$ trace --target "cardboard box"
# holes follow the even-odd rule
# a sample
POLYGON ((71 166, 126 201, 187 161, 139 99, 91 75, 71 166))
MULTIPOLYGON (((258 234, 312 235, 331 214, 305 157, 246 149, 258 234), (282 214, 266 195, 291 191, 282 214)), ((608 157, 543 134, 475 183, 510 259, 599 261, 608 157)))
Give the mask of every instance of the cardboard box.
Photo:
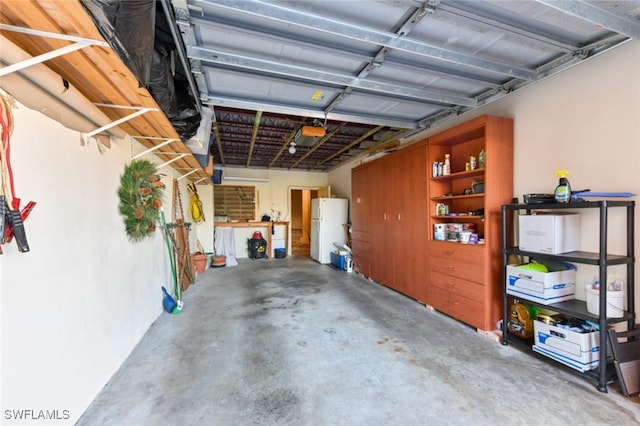
POLYGON ((530 215, 522 215, 518 216, 519 233, 519 246, 520 250, 540 253, 557 254, 579 250, 579 233, 580 215, 573 213, 564 213, 554 212, 553 214, 541 213, 530 215))
POLYGON ((582 372, 596 368, 599 362, 599 333, 595 331, 587 333, 581 333, 575 332, 548 324, 534 319, 534 335, 535 343, 532 349, 570 367, 582 372))
POLYGON ((575 298, 576 280, 576 269, 574 265, 567 263, 566 264, 570 269, 562 271, 545 273, 519 268, 515 265, 508 265, 506 272, 506 290, 507 294, 546 305, 573 299, 575 298))

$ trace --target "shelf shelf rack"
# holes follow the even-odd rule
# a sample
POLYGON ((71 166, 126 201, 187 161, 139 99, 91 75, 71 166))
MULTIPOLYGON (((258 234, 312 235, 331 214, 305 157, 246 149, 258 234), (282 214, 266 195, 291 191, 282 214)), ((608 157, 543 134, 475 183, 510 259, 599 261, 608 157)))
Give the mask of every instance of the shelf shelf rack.
POLYGON ((506 204, 502 206, 503 288, 503 307, 502 342, 505 346, 510 341, 517 341, 518 337, 510 335, 507 329, 509 299, 518 299, 506 293, 506 269, 510 255, 552 259, 598 266, 599 270, 599 282, 607 283, 607 267, 617 265, 626 265, 627 283, 626 288, 627 308, 621 318, 607 318, 607 291, 601 291, 599 298, 599 315, 592 314, 587 310, 586 302, 576 299, 555 304, 545 305, 522 298, 524 302, 557 312, 599 323, 599 365, 596 370, 584 372, 586 377, 595 379, 598 391, 606 393, 610 376, 607 371, 607 364, 609 357, 607 343, 607 326, 617 323, 627 322, 627 329, 633 329, 635 322, 634 266, 635 262, 634 235, 634 223, 635 201, 602 200, 598 201, 584 201, 568 203, 530 204, 506 204), (511 245, 509 238, 509 226, 512 215, 524 210, 528 215, 534 210, 573 210, 575 209, 599 209, 599 247, 597 252, 574 251, 561 254, 551 254, 523 251, 511 245), (614 255, 608 253, 607 242, 609 223, 609 208, 626 208, 626 255, 614 255))

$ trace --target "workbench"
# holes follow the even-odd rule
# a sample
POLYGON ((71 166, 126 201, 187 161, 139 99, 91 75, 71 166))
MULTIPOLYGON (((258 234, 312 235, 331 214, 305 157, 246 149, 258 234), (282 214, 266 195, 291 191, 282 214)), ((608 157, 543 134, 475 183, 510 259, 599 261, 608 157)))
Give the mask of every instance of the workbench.
POLYGON ((254 228, 258 230, 266 229, 266 233, 263 233, 263 236, 267 242, 267 247, 266 254, 267 258, 271 258, 272 250, 272 237, 271 226, 284 226, 284 235, 285 253, 289 253, 289 221, 265 222, 257 222, 215 222, 213 226, 218 227, 243 228, 254 228))

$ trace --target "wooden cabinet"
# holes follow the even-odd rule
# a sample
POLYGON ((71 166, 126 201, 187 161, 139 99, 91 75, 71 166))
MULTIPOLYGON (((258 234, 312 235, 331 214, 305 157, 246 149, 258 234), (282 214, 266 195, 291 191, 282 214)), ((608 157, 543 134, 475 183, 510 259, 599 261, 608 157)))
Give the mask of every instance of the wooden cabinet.
POLYGON ((427 147, 425 142, 421 142, 355 168, 352 172, 352 228, 367 233, 367 244, 362 244, 363 235, 353 245, 354 269, 358 259, 368 259, 368 274, 361 268, 355 270, 376 281, 422 302, 427 302, 428 292, 426 288, 427 276, 427 260, 426 233, 427 220, 425 200, 428 174, 427 147), (365 222, 369 225, 366 231, 360 228, 365 222))
POLYGON ((352 169, 352 237, 354 268, 357 272, 479 329, 494 330, 501 315, 501 205, 510 202, 513 196, 513 121, 507 118, 481 116, 386 156, 352 169), (483 244, 463 244, 457 241, 441 241, 434 239, 434 226, 440 224, 454 224, 474 229, 483 244), (450 156, 451 173, 445 176, 432 176, 432 162, 444 160, 445 154, 450 156), (477 162, 482 150, 486 167, 467 170, 466 164, 473 155, 477 162), (449 215, 437 215, 437 203, 448 206, 449 215))
POLYGON ((502 314, 501 219, 501 205, 513 200, 513 119, 484 115, 428 138, 428 155, 431 162, 443 162, 447 154, 450 161, 450 174, 443 176, 433 176, 432 167, 428 185, 429 249, 429 303, 436 309, 481 330, 494 330, 502 314), (480 244, 464 244, 460 242, 459 229, 473 229, 479 240, 480 244), (471 163, 471 156, 476 157, 476 166, 481 150, 484 154, 486 165, 470 170, 466 163, 471 163), (444 241, 435 239, 435 225, 451 228, 445 234, 444 241), (437 204, 444 204, 449 214, 438 214, 437 204))
POLYGON ((371 162, 370 175, 370 184, 372 188, 371 220, 372 242, 371 247, 372 261, 370 278, 381 284, 393 287, 393 279, 394 273, 392 229, 393 202, 392 198, 393 188, 391 176, 393 171, 392 156, 386 156, 371 162))
POLYGON ((455 243, 443 243, 439 241, 431 241, 430 246, 430 303, 432 307, 474 327, 481 329, 486 329, 484 322, 485 299, 486 288, 484 282, 484 257, 478 255, 478 248, 455 243))
POLYGON ((351 210, 351 235, 353 270, 365 276, 371 276, 370 235, 370 220, 371 198, 372 188, 368 181, 368 175, 369 163, 352 169, 352 187, 351 210))
POLYGON ((392 246, 394 250, 394 287, 403 293, 421 302, 428 303, 427 274, 428 255, 427 244, 427 213, 425 200, 427 195, 428 172, 430 168, 427 157, 427 147, 424 141, 399 151, 393 156, 392 193, 393 206, 392 215, 392 246))

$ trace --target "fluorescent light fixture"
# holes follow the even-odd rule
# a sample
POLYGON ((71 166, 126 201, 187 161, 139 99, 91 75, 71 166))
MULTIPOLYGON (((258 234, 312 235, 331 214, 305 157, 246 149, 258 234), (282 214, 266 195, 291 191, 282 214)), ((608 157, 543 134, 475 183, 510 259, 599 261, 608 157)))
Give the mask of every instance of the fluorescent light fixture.
POLYGON ((260 182, 270 182, 270 178, 256 178, 252 177, 226 176, 223 175, 223 180, 230 181, 239 181, 260 182))

